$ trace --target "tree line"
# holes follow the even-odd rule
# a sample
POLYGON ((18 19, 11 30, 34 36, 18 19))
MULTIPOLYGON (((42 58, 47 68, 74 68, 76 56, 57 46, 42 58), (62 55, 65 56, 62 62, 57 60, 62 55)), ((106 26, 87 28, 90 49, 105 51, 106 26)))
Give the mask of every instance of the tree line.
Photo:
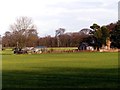
POLYGON ((38 34, 36 26, 33 23, 32 19, 28 17, 19 17, 14 24, 10 25, 10 30, 5 32, 4 36, 2 38, 2 46, 5 47, 33 47, 43 45, 41 46, 54 47, 78 47, 81 42, 85 42, 89 43, 89 45, 93 46, 98 49, 102 47, 107 45, 107 41, 110 40, 111 42, 111 47, 116 48, 120 48, 120 21, 115 22, 117 23, 112 23, 108 25, 100 26, 99 25, 94 23, 94 24, 90 26, 90 29, 85 28, 81 30, 78 32, 72 32, 68 33, 64 31, 67 31, 63 28, 58 28, 58 30, 55 30, 55 36, 53 37, 49 35, 44 37, 39 37, 38 34))

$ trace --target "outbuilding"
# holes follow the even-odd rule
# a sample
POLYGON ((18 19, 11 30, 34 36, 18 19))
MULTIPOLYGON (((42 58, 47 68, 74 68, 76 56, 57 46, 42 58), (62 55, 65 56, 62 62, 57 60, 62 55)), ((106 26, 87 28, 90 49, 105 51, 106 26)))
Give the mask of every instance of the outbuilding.
POLYGON ((38 46, 33 49, 35 53, 42 53, 47 51, 47 47, 45 46, 38 46))

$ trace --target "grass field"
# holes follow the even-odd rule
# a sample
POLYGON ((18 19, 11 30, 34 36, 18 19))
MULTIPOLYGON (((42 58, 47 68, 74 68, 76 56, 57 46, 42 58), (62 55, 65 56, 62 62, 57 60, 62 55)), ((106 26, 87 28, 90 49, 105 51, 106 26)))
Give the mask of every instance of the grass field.
POLYGON ((11 54, 11 51, 4 51, 2 56, 3 56, 2 62, 3 74, 3 88, 117 88, 119 84, 118 83, 118 53, 109 53, 91 52, 93 53, 87 52, 72 53, 56 54, 50 54, 30 55, 17 55, 11 54))

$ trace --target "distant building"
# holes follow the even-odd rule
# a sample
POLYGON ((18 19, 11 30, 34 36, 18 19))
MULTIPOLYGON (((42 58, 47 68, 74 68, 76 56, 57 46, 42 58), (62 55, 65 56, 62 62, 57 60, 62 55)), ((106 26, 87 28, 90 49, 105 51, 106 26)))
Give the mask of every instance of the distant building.
POLYGON ((0 50, 2 50, 2 39, 0 34, 0 50))
POLYGON ((45 46, 38 46, 36 47, 32 50, 36 53, 42 53, 47 51, 47 47, 45 46))
POLYGON ((80 44, 78 48, 80 50, 88 50, 93 51, 94 50, 93 46, 89 46, 89 44, 85 42, 84 42, 80 43, 80 44))
POLYGON ((88 44, 84 42, 83 42, 79 45, 78 49, 81 50, 87 50, 88 44))
POLYGON ((2 44, 0 44, 0 50, 2 50, 2 44))

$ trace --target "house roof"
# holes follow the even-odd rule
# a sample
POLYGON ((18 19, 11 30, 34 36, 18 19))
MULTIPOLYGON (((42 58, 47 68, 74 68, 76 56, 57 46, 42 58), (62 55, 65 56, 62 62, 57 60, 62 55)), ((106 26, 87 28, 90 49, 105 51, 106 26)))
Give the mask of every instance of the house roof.
POLYGON ((37 48, 46 48, 46 46, 36 46, 38 47, 34 47, 37 48))

